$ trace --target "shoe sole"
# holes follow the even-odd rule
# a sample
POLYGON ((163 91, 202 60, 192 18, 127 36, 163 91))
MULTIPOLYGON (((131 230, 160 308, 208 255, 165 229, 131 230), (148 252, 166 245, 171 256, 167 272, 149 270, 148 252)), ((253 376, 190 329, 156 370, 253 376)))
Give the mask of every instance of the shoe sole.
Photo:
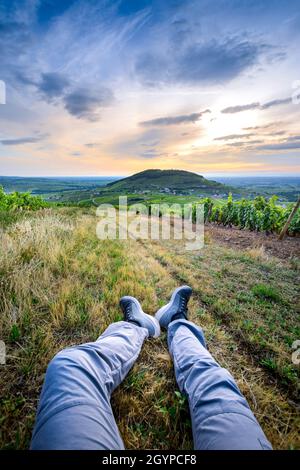
POLYGON ((191 288, 188 286, 180 286, 173 291, 170 301, 164 306, 159 309, 155 315, 155 317, 159 323, 160 325, 160 321, 162 317, 165 312, 170 306, 173 302, 175 298, 175 297, 180 290, 184 288, 191 288))
POLYGON ((150 337, 152 337, 156 338, 160 336, 161 330, 160 332, 160 327, 159 323, 156 318, 148 314, 147 314, 143 311, 141 306, 139 302, 135 297, 129 296, 125 296, 126 299, 129 299, 134 302, 143 315, 147 316, 153 325, 154 326, 155 334, 150 337))

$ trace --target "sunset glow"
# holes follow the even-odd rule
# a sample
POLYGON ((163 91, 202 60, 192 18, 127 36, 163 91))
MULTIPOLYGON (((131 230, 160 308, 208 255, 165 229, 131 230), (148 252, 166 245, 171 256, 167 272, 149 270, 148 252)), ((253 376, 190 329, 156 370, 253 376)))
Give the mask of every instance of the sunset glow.
POLYGON ((0 78, 6 85, 6 104, 0 104, 0 175, 125 175, 149 168, 180 168, 204 174, 299 174, 300 133, 299 129, 300 105, 291 99, 300 77, 299 53, 300 15, 298 2, 247 2, 237 8, 234 1, 207 2, 202 0, 182 2, 164 1, 83 1, 42 2, 26 0, 16 2, 4 0, 0 13, 0 40, 2 52, 0 78))

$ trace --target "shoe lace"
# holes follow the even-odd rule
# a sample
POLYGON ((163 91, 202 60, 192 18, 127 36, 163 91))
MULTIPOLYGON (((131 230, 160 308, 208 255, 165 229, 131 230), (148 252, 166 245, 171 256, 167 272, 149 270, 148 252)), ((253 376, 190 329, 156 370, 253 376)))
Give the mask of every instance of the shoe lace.
POLYGON ((132 307, 130 303, 128 303, 125 307, 125 314, 128 321, 134 320, 133 319, 133 314, 132 307))
POLYGON ((134 314, 131 303, 128 303, 128 304, 124 306, 124 310, 125 316, 126 321, 133 323, 139 326, 141 326, 139 322, 135 319, 134 314))
POLYGON ((188 311, 187 302, 188 304, 188 299, 186 297, 182 297, 180 298, 179 307, 179 311, 178 313, 184 314, 186 317, 186 315, 188 311))

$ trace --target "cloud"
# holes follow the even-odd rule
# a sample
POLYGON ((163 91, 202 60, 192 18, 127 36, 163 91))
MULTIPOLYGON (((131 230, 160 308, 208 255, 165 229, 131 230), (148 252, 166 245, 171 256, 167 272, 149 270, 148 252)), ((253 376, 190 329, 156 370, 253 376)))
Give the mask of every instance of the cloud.
POLYGON ((96 142, 93 142, 84 144, 86 146, 84 147, 91 148, 96 148, 100 146, 101 144, 96 142))
POLYGON ((47 101, 51 101, 56 98, 63 96, 67 88, 69 87, 70 83, 69 79, 62 74, 53 72, 51 73, 43 73, 41 79, 40 83, 37 85, 38 89, 47 101))
MULTIPOLYGON (((179 152, 200 138, 199 131, 203 120, 181 120, 181 116, 217 106, 220 98, 213 93, 232 94, 232 86, 237 85, 234 101, 227 101, 223 107, 239 105, 244 109, 258 100, 252 122, 240 122, 240 126, 261 124, 255 118, 259 110, 280 110, 289 91, 284 91, 285 83, 277 79, 272 93, 268 78, 280 75, 294 77, 296 67, 293 54, 298 44, 299 34, 292 33, 284 19, 292 16, 292 2, 268 8, 269 0, 245 2, 234 0, 215 2, 204 0, 186 2, 150 0, 110 2, 106 0, 68 0, 61 2, 50 0, 2 0, 0 10, 1 79, 7 83, 8 106, 0 108, 3 146, 2 150, 5 160, 8 148, 17 153, 18 171, 39 171, 38 163, 30 152, 19 156, 19 151, 39 147, 47 142, 36 144, 40 137, 32 131, 37 128, 51 132, 54 149, 45 144, 40 168, 44 171, 67 172, 64 157, 67 142, 67 155, 81 150, 84 167, 79 164, 79 158, 71 157, 73 172, 106 171, 113 166, 113 160, 124 158, 119 171, 132 171, 132 159, 140 159, 144 164, 161 155, 178 155, 178 164, 185 164, 185 151, 179 152), (90 123, 100 119, 103 112, 102 132, 105 139, 99 145, 100 135, 93 134, 90 123), (134 127, 134 111, 128 116, 128 110, 140 109, 141 127, 134 127), (287 60, 279 66, 269 58, 283 59, 282 51, 286 52, 287 60), (237 77, 238 81, 229 88, 214 85, 227 83, 237 77), (259 94, 249 99, 249 86, 258 90, 259 94), (97 154, 99 159, 84 159, 85 154, 97 154), (142 84, 153 86, 154 90, 145 89, 142 84), (116 109, 107 109, 110 104, 115 104, 116 109), (120 99, 112 101, 114 92, 120 99)), ((293 122, 265 130, 237 128, 231 131, 241 135, 226 136, 228 129, 213 134, 221 141, 213 146, 217 153, 234 154, 233 147, 255 145, 298 143, 298 140, 283 142, 285 135, 271 132, 288 129, 286 136, 293 133, 293 122), (258 142, 242 135, 250 132, 262 135, 263 142, 258 142)), ((198 168, 201 164, 205 147, 205 142, 199 148, 198 168)), ((210 155, 208 166, 220 171, 210 155)), ((226 167, 234 169, 234 163, 229 159, 226 167)), ((282 110, 290 120, 288 106, 282 110)), ((7 158, 7 165, 13 165, 13 158, 7 158)), ((212 129, 208 129, 205 139, 210 137, 212 129)), ((155 161, 163 163, 163 156, 155 161)))
POLYGON ((72 115, 80 119, 84 119, 92 122, 100 119, 99 109, 105 107, 110 106, 114 100, 113 92, 107 87, 100 87, 92 84, 89 86, 74 88, 74 84, 73 87, 71 81, 66 75, 56 72, 42 74, 40 82, 37 83, 36 86, 42 97, 48 102, 62 103, 65 109, 72 115))
POLYGON ((169 38, 169 44, 165 46, 164 51, 159 50, 140 54, 137 59, 135 65, 135 70, 138 77, 144 84, 152 86, 158 84, 175 83, 193 85, 203 83, 220 83, 229 81, 251 66, 257 63, 261 53, 270 49, 268 45, 248 40, 243 37, 224 37, 218 40, 212 39, 197 41, 193 38, 193 31, 185 28, 184 35, 184 40, 178 41, 177 36, 173 34, 169 38))
POLYGON ((208 43, 191 45, 184 51, 183 55, 178 57, 177 80, 187 83, 197 83, 207 81, 219 82, 230 80, 240 74, 243 70, 256 63, 260 50, 260 46, 245 40, 237 40, 229 38, 222 42, 212 41, 208 43))
POLYGON ((293 136, 289 136, 286 140, 290 142, 295 141, 296 141, 300 140, 300 135, 295 135, 293 136))
POLYGON ((262 130, 272 128, 276 128, 285 124, 279 121, 273 121, 275 122, 270 122, 266 124, 262 125, 252 126, 243 128, 243 130, 262 130))
POLYGON ((255 135, 254 133, 250 133, 246 134, 235 134, 227 135, 215 138, 213 139, 216 141, 222 141, 233 140, 238 139, 249 138, 255 135))
POLYGON ((282 130, 283 131, 277 131, 273 132, 270 134, 268 135, 275 136, 280 136, 286 134, 286 131, 282 130))
POLYGON ((159 151, 154 148, 153 149, 145 150, 145 151, 140 153, 139 155, 141 158, 148 159, 157 158, 163 156, 167 156, 167 154, 159 151))
POLYGON ((254 145, 263 143, 263 140, 252 140, 250 141, 243 141, 228 143, 227 146, 236 147, 241 147, 254 145))
POLYGON ((159 141, 156 141, 152 142, 142 142, 140 145, 144 147, 157 147, 155 146, 159 145, 159 141))
POLYGON ((288 104, 292 102, 292 99, 290 98, 286 98, 282 99, 276 99, 268 102, 262 105, 261 104, 261 109, 266 109, 277 106, 288 104))
MULTIPOLYGON (((117 16, 117 6, 103 0, 88 2, 77 0, 69 0, 62 2, 31 0, 12 1, 6 0, 0 8, 0 27, 1 79, 5 80, 13 90, 19 92, 17 99, 35 105, 38 97, 49 103, 56 103, 59 114, 62 105, 71 114, 90 121, 99 119, 99 115, 95 108, 105 106, 112 93, 109 89, 116 76, 121 76, 120 65, 120 54, 124 54, 127 43, 139 27, 144 24, 146 15, 142 12, 127 18, 117 16), (78 93, 78 87, 87 88, 88 85, 95 97, 96 106, 86 104, 87 98, 85 95, 85 104, 74 103, 74 93, 78 93), (47 21, 41 19, 41 10, 44 14, 52 12, 47 21), (99 86, 103 88, 99 99, 99 86), (65 6, 68 1, 70 8, 65 6)), ((45 108, 40 106, 42 115, 45 108)))
POLYGON ((141 129, 132 134, 128 134, 125 138, 116 139, 105 147, 111 156, 112 155, 117 159, 126 157, 135 158, 139 156, 142 158, 150 158, 152 152, 159 150, 160 152, 164 151, 166 142, 165 141, 169 134, 170 128, 160 127, 149 127, 141 129))
POLYGON ((32 136, 19 138, 9 139, 4 139, 0 140, 0 143, 3 145, 8 146, 23 145, 21 144, 35 143, 39 142, 45 138, 47 136, 45 135, 41 135, 37 136, 32 136))
POLYGON ((292 98, 286 98, 282 99, 277 99, 264 103, 266 104, 261 104, 258 102, 254 102, 249 104, 233 106, 228 107, 224 109, 220 112, 229 114, 238 113, 244 111, 256 109, 263 110, 282 105, 288 104, 292 102, 292 98))
POLYGON ((292 135, 281 141, 267 143, 263 145, 256 147, 257 150, 280 151, 281 150, 291 150, 300 149, 300 135, 292 135))
POLYGON ((20 19, 11 21, 6 17, 1 20, 1 8, 0 10, 0 44, 2 59, 4 58, 5 60, 10 57, 17 58, 23 53, 24 55, 24 47, 29 45, 31 39, 32 33, 30 29, 26 23, 20 19))
POLYGON ((161 126, 180 125, 178 124, 194 123, 199 120, 202 116, 203 114, 211 112, 211 111, 207 109, 207 110, 198 113, 194 113, 186 115, 182 115, 169 117, 163 117, 145 121, 140 122, 139 124, 144 127, 161 126))
POLYGON ((285 142, 273 144, 269 144, 263 145, 258 147, 259 150, 270 150, 274 151, 279 150, 287 150, 300 149, 300 140, 299 142, 295 141, 297 142, 285 142))
POLYGON ((95 121, 100 120, 99 109, 111 105, 114 99, 112 91, 106 87, 102 87, 97 89, 97 90, 85 88, 78 88, 66 95, 65 95, 63 100, 66 110, 72 115, 78 117, 76 118, 85 119, 89 121, 95 121))
POLYGON ((258 102, 254 102, 252 103, 243 105, 231 106, 223 109, 221 112, 226 114, 230 114, 237 113, 248 110, 252 110, 255 109, 260 108, 260 103, 258 102))
POLYGON ((245 142, 232 142, 229 144, 226 145, 229 147, 243 147, 245 146, 245 142))

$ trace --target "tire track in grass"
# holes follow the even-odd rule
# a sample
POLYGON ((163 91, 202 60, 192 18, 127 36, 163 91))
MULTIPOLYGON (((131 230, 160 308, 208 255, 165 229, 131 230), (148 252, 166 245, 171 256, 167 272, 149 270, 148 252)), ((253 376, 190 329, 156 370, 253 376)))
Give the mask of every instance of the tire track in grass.
MULTIPOLYGON (((220 318, 213 312, 209 303, 203 299, 203 295, 197 287, 197 280, 184 272, 184 266, 177 256, 176 261, 178 265, 170 264, 169 253, 169 248, 164 246, 159 242, 151 243, 147 241, 138 240, 139 245, 145 250, 144 256, 153 257, 165 272, 165 276, 170 276, 174 287, 180 283, 189 283, 195 291, 193 306, 190 313, 190 318, 203 326, 211 351, 218 361, 233 373, 240 387, 247 398, 255 414, 267 435, 275 448, 294 448, 300 446, 299 437, 300 424, 297 415, 297 407, 289 398, 285 390, 278 386, 278 382, 262 367, 257 364, 257 357, 252 354, 247 346, 235 332, 226 324, 220 322, 220 318), (200 307, 201 313, 197 312, 197 307, 195 303, 200 307)), ((166 301, 170 293, 168 291, 166 301)), ((140 256, 143 254, 139 249, 140 256)), ((159 293, 164 295, 165 291, 159 293)))
MULTIPOLYGON (((250 343, 247 337, 242 330, 234 329, 229 317, 221 313, 211 302, 206 293, 199 288, 199 282, 189 272, 185 274, 183 270, 187 268, 185 263, 179 267, 173 264, 173 261, 171 260, 167 249, 161 245, 156 244, 156 250, 152 249, 152 254, 159 263, 168 270, 169 274, 180 283, 190 284, 193 289, 194 296, 198 301, 199 304, 213 315, 217 321, 221 320, 223 328, 231 334, 249 356, 254 357, 259 364, 264 360, 267 355, 271 355, 274 351, 266 345, 260 346, 256 344, 250 343)), ((297 385, 293 387, 285 382, 283 380, 282 374, 276 369, 272 369, 262 366, 272 383, 276 380, 276 386, 286 392, 290 392, 290 400, 294 401, 295 406, 298 406, 298 389, 297 385)), ((177 254, 177 264, 180 256, 177 254)))

